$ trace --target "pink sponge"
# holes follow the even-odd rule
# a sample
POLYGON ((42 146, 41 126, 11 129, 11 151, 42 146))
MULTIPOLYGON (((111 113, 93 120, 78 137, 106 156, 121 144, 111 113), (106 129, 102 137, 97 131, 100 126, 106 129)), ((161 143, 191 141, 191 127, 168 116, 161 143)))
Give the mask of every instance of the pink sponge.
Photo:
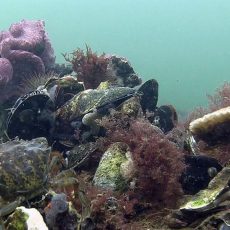
POLYGON ((5 85, 12 79, 13 73, 13 69, 11 64, 9 60, 5 58, 0 58, 0 84, 1 86, 5 85))

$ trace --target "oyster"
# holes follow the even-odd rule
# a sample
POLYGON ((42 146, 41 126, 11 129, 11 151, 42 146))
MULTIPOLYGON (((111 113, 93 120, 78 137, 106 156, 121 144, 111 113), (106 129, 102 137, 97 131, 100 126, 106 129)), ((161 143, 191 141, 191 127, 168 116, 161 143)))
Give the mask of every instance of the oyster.
POLYGON ((110 108, 114 108, 118 107, 121 103, 136 95, 136 90, 132 88, 126 87, 115 87, 117 88, 101 89, 89 89, 82 92, 76 95, 64 105, 56 111, 56 115, 55 140, 59 140, 59 143, 63 143, 63 140, 68 140, 68 142, 77 142, 75 141, 83 142, 94 136, 98 134, 100 130, 100 128, 96 122, 96 119, 100 118, 108 113, 110 108))
POLYGON ((88 142, 88 143, 77 145, 72 149, 71 150, 66 152, 67 157, 66 158, 67 164, 67 168, 72 168, 76 169, 78 168, 89 159, 89 158, 98 148, 97 144, 94 142, 88 142))
POLYGON ((70 131, 72 129, 80 131, 80 142, 86 140, 90 137, 99 133, 100 129, 95 121, 103 116, 108 114, 110 108, 116 108, 129 99, 136 96, 140 98, 140 104, 143 111, 150 110, 154 110, 157 102, 158 96, 158 84, 156 80, 150 79, 136 89, 128 87, 101 88, 95 89, 89 89, 82 92, 76 95, 64 105, 56 111, 56 123, 61 125, 57 125, 55 133, 59 136, 69 130, 69 136, 71 137, 74 133, 70 131))
POLYGON ((52 189, 63 188, 70 185, 78 185, 75 172, 72 169, 64 170, 57 174, 51 176, 53 172, 53 166, 55 166, 58 160, 57 156, 51 157, 51 149, 48 145, 47 141, 43 136, 29 141, 19 140, 17 139, 0 144, 0 223, 1 221, 1 217, 9 214, 17 207, 24 202, 46 193, 48 189, 52 189))
POLYGON ((40 137, 42 138, 37 138, 30 141, 16 140, 9 141, 0 145, 0 217, 8 214, 16 208, 23 201, 34 197, 44 190, 44 186, 47 181, 48 171, 48 162, 51 149, 48 145, 46 138, 40 137))
POLYGON ((102 113, 107 109, 115 106, 126 100, 134 95, 136 91, 132 88, 124 87, 115 87, 117 88, 101 89, 97 90, 89 89, 82 92, 76 95, 56 112, 56 116, 62 120, 70 122, 79 117, 84 117, 85 114, 96 112, 102 113))

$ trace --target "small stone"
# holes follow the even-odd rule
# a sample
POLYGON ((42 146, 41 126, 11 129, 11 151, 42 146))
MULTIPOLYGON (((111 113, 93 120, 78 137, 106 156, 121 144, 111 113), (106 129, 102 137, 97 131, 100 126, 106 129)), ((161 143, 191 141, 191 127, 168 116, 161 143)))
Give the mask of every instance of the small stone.
POLYGON ((42 230, 48 230, 48 228, 45 223, 40 213, 37 209, 33 208, 28 209, 22 206, 17 208, 16 209, 13 214, 11 214, 8 218, 6 222, 6 229, 19 230, 23 230, 27 229, 27 230, 31 229, 42 230))

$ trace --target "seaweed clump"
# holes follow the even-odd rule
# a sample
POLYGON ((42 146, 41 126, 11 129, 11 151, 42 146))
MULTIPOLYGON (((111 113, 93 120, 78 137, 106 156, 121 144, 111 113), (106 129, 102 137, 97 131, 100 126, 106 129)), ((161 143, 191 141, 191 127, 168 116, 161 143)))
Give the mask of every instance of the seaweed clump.
POLYGON ((182 193, 181 186, 179 182, 179 178, 185 167, 183 160, 184 153, 178 149, 175 144, 168 140, 164 134, 156 127, 151 125, 148 121, 142 118, 135 119, 126 117, 122 117, 123 121, 119 120, 119 124, 115 117, 111 118, 103 118, 102 123, 106 130, 106 139, 104 139, 110 143, 119 142, 125 142, 130 148, 134 162, 136 171, 136 181, 134 189, 139 200, 144 200, 153 204, 154 204, 155 208, 175 207, 179 198, 181 197, 182 193))
POLYGON ((83 82, 84 84, 85 89, 94 89, 98 87, 101 82, 105 81, 107 76, 106 73, 108 63, 108 59, 107 59, 105 54, 104 53, 101 55, 97 55, 97 53, 93 52, 91 48, 90 47, 86 45, 86 51, 83 50, 79 48, 69 55, 65 54, 63 55, 66 61, 70 62, 72 65, 73 71, 76 72, 78 80, 83 82))
POLYGON ((188 114, 187 120, 186 120, 184 125, 188 128, 188 126, 191 121, 201 117, 209 113, 226 107, 230 106, 230 82, 225 82, 223 85, 216 89, 215 93, 212 95, 207 94, 208 101, 208 105, 205 109, 205 107, 198 107, 196 108, 188 114))
MULTIPOLYGON (((87 216, 83 213, 81 213, 83 223, 81 227, 90 219, 96 228, 97 229, 142 229, 142 223, 138 223, 138 216, 151 209, 151 203, 142 202, 136 198, 134 191, 129 191, 125 193, 120 193, 109 190, 103 190, 98 187, 92 186, 90 183, 85 184, 84 202, 80 201, 80 205, 81 209, 78 208, 79 212, 87 207, 87 216)), ((90 229, 88 228, 81 228, 84 229, 90 229)))
POLYGON ((213 111, 230 106, 230 84, 229 82, 225 82, 222 86, 218 88, 213 96, 211 95, 207 95, 209 102, 209 107, 210 111, 213 111))

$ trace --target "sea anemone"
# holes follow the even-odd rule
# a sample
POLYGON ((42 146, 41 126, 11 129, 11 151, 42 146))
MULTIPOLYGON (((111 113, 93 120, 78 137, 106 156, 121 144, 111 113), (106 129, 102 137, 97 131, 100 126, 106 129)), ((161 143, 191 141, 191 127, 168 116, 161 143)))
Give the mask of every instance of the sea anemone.
POLYGON ((58 78, 59 76, 52 72, 48 72, 50 73, 42 74, 35 74, 31 76, 29 77, 31 78, 26 78, 21 81, 18 87, 18 90, 20 95, 24 95, 35 90, 40 86, 45 85, 45 84, 49 79, 54 78, 58 78))

